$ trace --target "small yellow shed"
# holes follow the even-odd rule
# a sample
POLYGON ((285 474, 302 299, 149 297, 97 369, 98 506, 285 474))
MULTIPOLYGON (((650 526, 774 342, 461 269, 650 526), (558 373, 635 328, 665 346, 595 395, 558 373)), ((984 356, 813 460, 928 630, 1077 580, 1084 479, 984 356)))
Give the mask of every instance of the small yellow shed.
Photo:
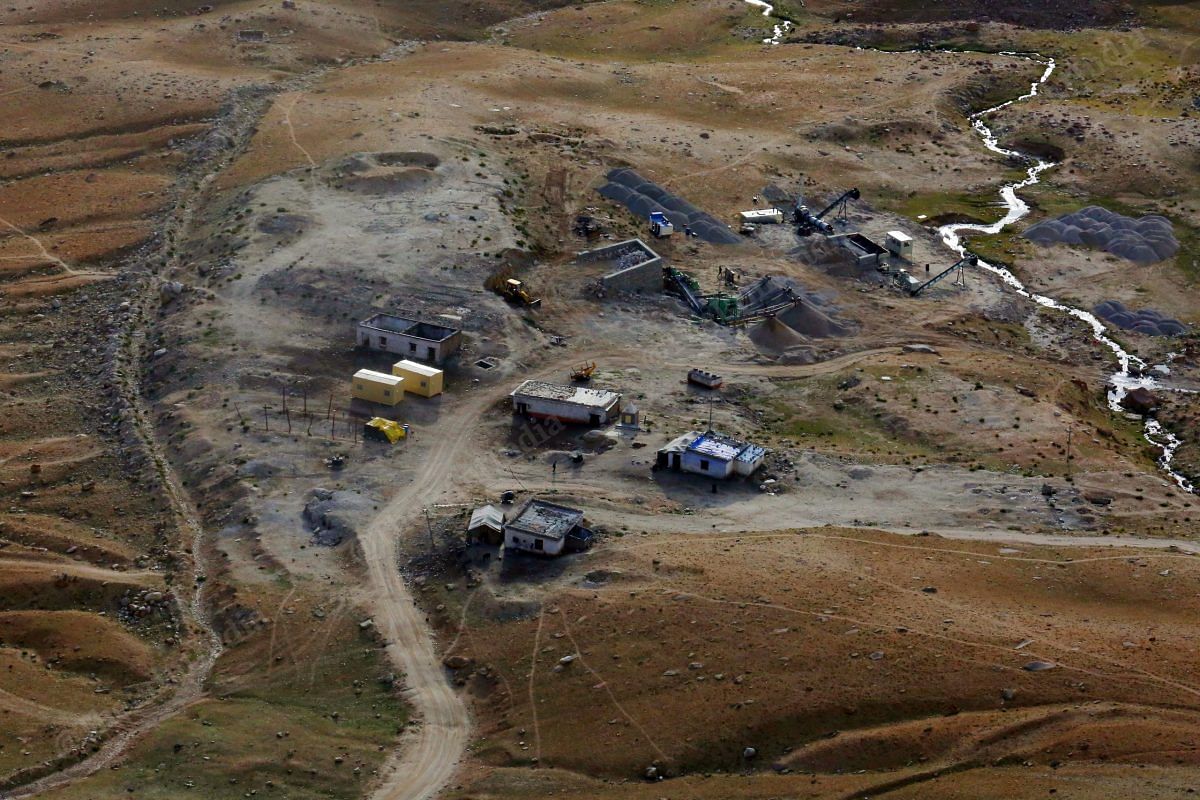
POLYGON ((394 364, 392 368, 393 375, 403 378, 405 391, 425 397, 433 397, 442 393, 444 386, 444 374, 442 370, 409 360, 403 360, 394 364))
POLYGON ((389 406, 396 406, 403 398, 405 389, 403 377, 366 369, 361 369, 353 375, 351 397, 389 406))

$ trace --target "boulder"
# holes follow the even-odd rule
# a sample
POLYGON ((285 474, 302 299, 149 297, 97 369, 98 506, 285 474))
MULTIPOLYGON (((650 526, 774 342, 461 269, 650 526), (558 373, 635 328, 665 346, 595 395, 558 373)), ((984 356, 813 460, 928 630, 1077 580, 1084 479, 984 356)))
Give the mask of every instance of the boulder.
POLYGON ((1139 387, 1127 392, 1120 402, 1121 406, 1130 412, 1147 416, 1159 407, 1159 401, 1156 395, 1148 389, 1139 387))

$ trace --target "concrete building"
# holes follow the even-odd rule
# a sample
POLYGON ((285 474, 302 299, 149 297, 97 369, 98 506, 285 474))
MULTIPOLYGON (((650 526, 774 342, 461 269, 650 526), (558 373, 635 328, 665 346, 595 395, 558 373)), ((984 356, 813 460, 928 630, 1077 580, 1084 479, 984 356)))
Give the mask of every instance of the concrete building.
POLYGON ((444 388, 444 372, 439 369, 405 359, 394 364, 392 368, 392 374, 404 378, 404 388, 406 392, 429 398, 434 397, 442 393, 444 388))
POLYGON ((625 404, 620 408, 618 427, 626 429, 631 432, 635 432, 641 429, 641 417, 639 407, 635 404, 631 402, 625 404))
POLYGON ((663 259, 640 239, 634 238, 579 254, 576 259, 579 263, 602 263, 609 270, 599 281, 606 291, 637 293, 660 293, 663 289, 663 259))
POLYGON ((459 329, 394 315, 379 313, 357 324, 357 339, 360 346, 373 350, 382 351, 440 365, 461 347, 462 335, 459 329))
POLYGON ((554 556, 562 553, 582 550, 590 546, 594 534, 582 526, 583 511, 535 499, 528 502, 514 519, 504 525, 504 549, 554 556))
POLYGON ((354 398, 389 406, 394 406, 402 401, 404 393, 404 378, 367 369, 362 369, 355 373, 352 380, 351 394, 354 398))
POLYGON ((861 233, 850 233, 827 237, 826 240, 840 245, 850 252, 857 263, 861 267, 880 266, 888 252, 885 248, 879 245, 861 233))
POLYGON ((677 438, 658 451, 656 463, 658 467, 693 473, 720 479, 751 475, 762 465, 766 452, 765 448, 711 431, 705 432, 691 431, 677 438))
POLYGON ((527 379, 510 394, 514 412, 520 416, 544 419, 554 419, 568 423, 601 426, 609 423, 619 414, 621 395, 613 391, 583 387, 561 385, 527 379))

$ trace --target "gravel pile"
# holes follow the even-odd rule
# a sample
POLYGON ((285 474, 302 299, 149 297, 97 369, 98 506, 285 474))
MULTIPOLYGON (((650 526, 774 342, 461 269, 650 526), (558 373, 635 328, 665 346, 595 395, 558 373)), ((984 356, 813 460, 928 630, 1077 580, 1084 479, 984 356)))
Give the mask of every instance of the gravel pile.
POLYGON ((598 190, 601 195, 625 207, 638 217, 648 221, 651 212, 663 212, 680 233, 687 227, 699 238, 712 244, 736 244, 741 242, 741 238, 726 225, 681 197, 673 194, 629 169, 615 169, 607 175, 609 182, 598 190))
POLYGON ((1124 330, 1128 330, 1152 336, 1179 336, 1187 333, 1187 327, 1175 319, 1169 318, 1157 311, 1151 309, 1131 310, 1118 301, 1112 300, 1102 302, 1094 307, 1093 312, 1096 316, 1124 330))
POLYGON ((1149 215, 1136 219, 1124 216, 1098 206, 1090 206, 1076 212, 1036 224, 1025 231, 1024 238, 1044 246, 1059 243, 1085 246, 1103 250, 1136 263, 1145 264, 1154 263, 1174 256, 1180 248, 1170 221, 1159 215, 1149 215))

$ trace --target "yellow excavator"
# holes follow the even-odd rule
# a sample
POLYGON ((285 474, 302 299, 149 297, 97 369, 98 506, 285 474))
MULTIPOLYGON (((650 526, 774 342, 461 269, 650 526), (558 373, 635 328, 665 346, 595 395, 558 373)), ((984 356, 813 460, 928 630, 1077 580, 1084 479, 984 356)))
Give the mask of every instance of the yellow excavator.
POLYGON ((511 302, 535 309, 541 305, 541 299, 532 297, 523 281, 513 278, 508 278, 496 286, 495 291, 511 302))
POLYGON ((585 382, 590 381, 597 368, 596 362, 585 362, 572 369, 570 377, 574 382, 585 382))

